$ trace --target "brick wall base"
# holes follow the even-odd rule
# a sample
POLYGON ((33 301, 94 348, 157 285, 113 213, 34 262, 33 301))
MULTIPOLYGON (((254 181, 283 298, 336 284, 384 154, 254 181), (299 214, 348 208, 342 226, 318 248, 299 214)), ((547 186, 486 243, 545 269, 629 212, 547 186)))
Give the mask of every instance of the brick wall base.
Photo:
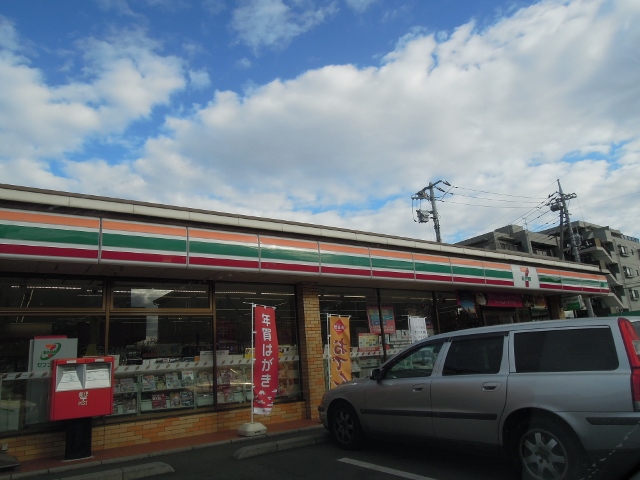
MULTIPOLYGON (((250 421, 250 412, 248 404, 247 408, 216 412, 207 412, 163 418, 144 419, 123 423, 107 425, 94 425, 92 429, 92 450, 96 451, 141 444, 224 431, 237 430, 241 425, 250 421)), ((21 462, 39 459, 63 456, 65 448, 65 432, 55 432, 20 436, 1 439, 2 443, 8 443, 8 454, 14 456, 21 462)), ((270 416, 261 415, 253 421, 258 421, 266 426, 291 421, 307 418, 306 413, 305 402, 275 404, 270 416)))

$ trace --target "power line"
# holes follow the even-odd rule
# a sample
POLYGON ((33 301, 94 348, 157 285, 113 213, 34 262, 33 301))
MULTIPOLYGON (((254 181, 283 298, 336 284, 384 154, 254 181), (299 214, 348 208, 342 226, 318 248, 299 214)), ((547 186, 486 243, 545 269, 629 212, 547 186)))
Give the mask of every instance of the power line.
POLYGON ((617 196, 612 198, 608 198, 604 200, 586 205, 584 206, 587 207, 595 205, 606 202, 610 202, 613 199, 623 198, 624 197, 637 194, 640 193, 640 189, 639 191, 632 192, 624 195, 617 196))
POLYGON ((494 192, 483 191, 466 188, 457 186, 452 186, 452 188, 454 188, 481 193, 485 193, 494 195, 507 196, 517 198, 537 199, 536 197, 521 196, 515 195, 505 194, 494 192))
MULTIPOLYGON (((499 202, 504 202, 517 203, 516 201, 510 200, 495 199, 480 197, 454 193, 449 193, 450 195, 471 198, 481 200, 485 200, 499 202)), ((524 202, 523 203, 537 204, 540 202, 524 202)), ((444 201, 441 199, 444 198, 443 196, 440 200, 440 201, 444 201)))
POLYGON ((512 206, 514 207, 506 206, 485 205, 474 204, 455 202, 449 201, 446 203, 451 204, 453 204, 471 206, 479 207, 492 208, 503 208, 514 210, 514 209, 523 208, 530 208, 528 207, 524 207, 512 206))
MULTIPOLYGON (((497 222, 503 218, 508 214, 508 212, 503 215, 489 224, 483 229, 478 233, 477 232, 474 236, 478 235, 487 231, 488 231, 489 227, 497 222)), ((552 183, 536 194, 540 194, 543 191, 549 189, 553 183, 552 183)), ((535 197, 530 197, 533 198, 537 198, 535 197)))

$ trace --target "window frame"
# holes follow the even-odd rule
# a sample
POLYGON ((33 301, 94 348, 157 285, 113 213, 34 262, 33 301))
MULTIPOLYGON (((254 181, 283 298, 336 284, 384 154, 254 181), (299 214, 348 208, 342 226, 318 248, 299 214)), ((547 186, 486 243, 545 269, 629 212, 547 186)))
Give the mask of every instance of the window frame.
POLYGON ((509 353, 505 351, 505 340, 508 339, 508 331, 498 331, 496 332, 490 332, 479 334, 462 335, 450 337, 447 343, 447 347, 441 362, 440 373, 439 371, 441 377, 464 377, 480 375, 499 375, 505 367, 505 357, 509 358, 509 353), (500 354, 500 360, 498 363, 498 369, 495 371, 487 371, 451 373, 446 373, 445 369, 447 360, 452 351, 453 345, 458 342, 466 342, 475 340, 490 339, 498 339, 499 337, 502 341, 502 346, 500 354))
POLYGON ((615 345, 616 341, 611 328, 606 325, 587 325, 583 326, 576 326, 560 328, 542 329, 520 330, 512 331, 509 340, 510 374, 526 375, 529 374, 543 375, 552 374, 569 374, 595 372, 603 373, 615 371, 620 367, 619 353, 615 345), (613 348, 613 355, 618 363, 615 368, 611 369, 585 370, 549 370, 527 371, 517 371, 516 346, 516 341, 515 336, 519 334, 550 333, 556 333, 580 330, 602 330, 607 329, 611 336, 611 340, 613 348))
POLYGON ((432 378, 437 374, 438 368, 443 356, 444 347, 446 343, 446 339, 439 339, 435 340, 427 340, 413 345, 403 352, 393 357, 380 367, 381 372, 381 376, 380 380, 418 379, 423 378, 432 378), (433 363, 433 367, 429 375, 419 376, 402 376, 391 378, 390 379, 389 374, 394 366, 404 361, 409 357, 421 350, 432 345, 439 345, 439 349, 436 357, 433 363))

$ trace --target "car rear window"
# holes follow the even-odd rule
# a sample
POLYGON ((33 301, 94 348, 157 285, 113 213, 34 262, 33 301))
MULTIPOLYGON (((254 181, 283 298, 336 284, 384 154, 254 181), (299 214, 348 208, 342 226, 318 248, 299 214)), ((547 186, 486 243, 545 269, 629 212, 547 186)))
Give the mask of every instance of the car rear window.
POLYGON ((527 332, 519 332, 514 334, 514 343, 516 372, 520 373, 535 372, 608 371, 617 369, 619 364, 612 333, 609 327, 601 328, 573 329, 527 332))

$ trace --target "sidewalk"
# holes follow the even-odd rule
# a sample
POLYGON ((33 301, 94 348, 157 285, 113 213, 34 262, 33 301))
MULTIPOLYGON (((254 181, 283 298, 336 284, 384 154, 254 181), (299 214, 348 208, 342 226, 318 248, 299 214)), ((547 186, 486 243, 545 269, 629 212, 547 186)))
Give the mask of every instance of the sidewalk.
POLYGON ((175 438, 170 440, 130 446, 97 451, 93 451, 91 457, 84 459, 68 461, 60 457, 22 462, 17 470, 10 470, 0 471, 0 480, 11 480, 32 477, 45 474, 65 472, 87 467, 112 464, 145 458, 150 458, 165 454, 174 453, 213 446, 280 436, 286 434, 301 432, 319 432, 323 427, 318 419, 306 419, 276 424, 267 426, 267 434, 253 437, 240 437, 235 430, 181 438, 175 438))

